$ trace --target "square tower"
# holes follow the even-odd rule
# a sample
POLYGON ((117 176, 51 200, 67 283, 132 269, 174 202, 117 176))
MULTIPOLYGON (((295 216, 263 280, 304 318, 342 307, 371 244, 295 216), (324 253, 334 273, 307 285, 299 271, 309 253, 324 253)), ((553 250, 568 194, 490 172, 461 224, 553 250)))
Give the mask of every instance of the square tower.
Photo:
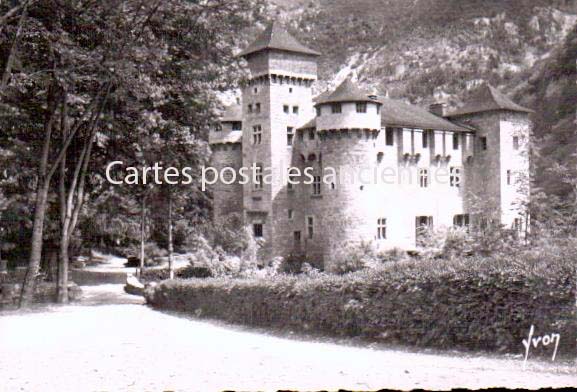
POLYGON ((513 102, 493 87, 487 84, 480 87, 473 95, 472 99, 462 108, 448 116, 452 120, 472 126, 476 129, 475 156, 473 162, 471 196, 468 201, 470 210, 477 211, 480 226, 492 222, 517 231, 522 235, 529 227, 529 216, 527 216, 525 206, 530 197, 529 170, 530 137, 532 125, 528 115, 533 112, 513 102))
POLYGON ((264 243, 260 256, 264 259, 286 255, 286 239, 290 237, 287 212, 288 206, 286 185, 286 173, 291 165, 293 136, 297 129, 313 117, 312 86, 317 77, 317 57, 321 54, 302 45, 277 23, 273 23, 246 49, 239 54, 247 61, 250 72, 250 80, 242 87, 243 113, 243 167, 256 167, 259 174, 257 183, 250 182, 244 186, 243 193, 245 217, 246 224, 252 227, 254 235, 264 243))

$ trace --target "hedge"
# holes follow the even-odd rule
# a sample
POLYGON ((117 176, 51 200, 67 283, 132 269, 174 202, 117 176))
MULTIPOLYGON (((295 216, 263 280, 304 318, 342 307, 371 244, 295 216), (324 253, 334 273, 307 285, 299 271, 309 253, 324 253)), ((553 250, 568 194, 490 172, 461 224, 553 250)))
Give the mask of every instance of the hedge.
MULTIPOLYGON (((166 281, 147 291, 147 301, 155 308, 178 311, 250 326, 283 328, 335 336, 356 336, 389 343, 423 347, 517 353, 525 352, 521 340, 526 339, 531 325, 535 326, 535 337, 551 333, 560 333, 559 354, 574 355, 577 321, 575 309, 576 295, 575 287, 576 279, 575 262, 566 258, 545 261, 536 256, 528 260, 514 260, 503 258, 475 258, 459 260, 433 260, 400 262, 374 270, 357 272, 341 276, 330 275, 308 276, 277 276, 272 278, 234 279, 201 279, 166 281)), ((531 354, 551 355, 552 350, 550 346, 542 349, 531 348, 531 354)))

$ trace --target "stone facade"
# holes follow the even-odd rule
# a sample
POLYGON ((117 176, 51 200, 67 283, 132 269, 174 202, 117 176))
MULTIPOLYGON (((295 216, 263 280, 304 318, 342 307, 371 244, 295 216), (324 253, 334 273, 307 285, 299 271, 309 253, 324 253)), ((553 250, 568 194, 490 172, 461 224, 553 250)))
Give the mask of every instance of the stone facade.
POLYGON ((261 185, 250 182, 246 184, 214 185, 215 217, 234 212, 242 213, 246 223, 262 241, 261 256, 263 260, 294 255, 301 256, 321 268, 330 269, 335 253, 352 243, 369 242, 379 249, 400 248, 417 249, 423 227, 466 226, 492 220, 510 227, 526 224, 520 205, 527 197, 527 188, 519 185, 529 172, 528 145, 531 124, 528 119, 528 111, 515 105, 492 89, 488 93, 495 102, 479 104, 479 110, 469 110, 450 116, 441 116, 437 106, 434 114, 420 108, 373 95, 346 81, 331 94, 323 94, 313 102, 312 86, 316 79, 316 53, 307 49, 300 52, 293 38, 278 37, 286 32, 273 27, 268 37, 259 37, 258 51, 243 53, 253 78, 242 88, 242 104, 236 110, 238 118, 225 118, 220 129, 210 131, 210 142, 214 152, 213 165, 219 170, 225 167, 262 167, 264 180, 261 185), (288 184, 288 169, 295 171, 294 185, 288 184), (242 131, 234 131, 229 127, 232 122, 241 123, 242 131), (291 46, 283 47, 283 42, 291 42, 291 46))

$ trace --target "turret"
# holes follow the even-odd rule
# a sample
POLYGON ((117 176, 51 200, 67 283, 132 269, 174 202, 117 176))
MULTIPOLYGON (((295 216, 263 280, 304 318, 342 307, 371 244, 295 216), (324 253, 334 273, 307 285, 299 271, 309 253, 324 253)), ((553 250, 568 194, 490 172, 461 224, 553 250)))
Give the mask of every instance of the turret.
POLYGON ((320 196, 311 200, 311 211, 323 229, 324 241, 316 245, 328 256, 324 258, 324 267, 331 271, 333 256, 354 242, 373 240, 375 220, 373 211, 376 201, 376 189, 372 175, 376 157, 375 142, 381 128, 381 102, 371 93, 363 90, 347 79, 331 93, 320 97, 316 103, 316 129, 319 139, 320 155, 322 159, 320 170, 325 174, 324 169, 331 168, 336 171, 337 177, 334 182, 321 184, 320 196))

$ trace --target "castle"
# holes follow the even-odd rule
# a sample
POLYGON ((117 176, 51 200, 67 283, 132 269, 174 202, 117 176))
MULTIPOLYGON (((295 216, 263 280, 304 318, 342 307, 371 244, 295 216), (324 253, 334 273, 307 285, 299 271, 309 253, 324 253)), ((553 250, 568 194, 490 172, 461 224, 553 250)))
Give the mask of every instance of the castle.
POLYGON ((428 110, 365 91, 348 79, 335 89, 313 99, 312 86, 317 78, 317 60, 319 53, 304 46, 279 25, 274 22, 249 46, 239 54, 248 64, 251 79, 242 86, 242 103, 227 108, 219 125, 209 132, 213 166, 218 170, 227 167, 237 169, 257 165, 257 178, 247 184, 218 182, 213 186, 215 219, 231 213, 241 213, 254 235, 262 241, 261 256, 265 259, 293 255, 302 256, 319 267, 329 269, 335 252, 356 242, 369 241, 380 249, 394 248, 413 249, 418 247, 425 228, 497 224, 522 232, 528 228, 528 218, 523 215, 522 205, 528 199, 528 188, 522 184, 529 171, 530 110, 516 104, 489 85, 482 86, 468 103, 453 113, 446 113, 443 104, 432 105, 428 110), (263 171, 266 167, 276 173, 293 172, 281 181, 263 182, 263 171), (325 181, 326 168, 333 168, 333 180, 325 181), (313 181, 303 181, 305 168, 313 181))

